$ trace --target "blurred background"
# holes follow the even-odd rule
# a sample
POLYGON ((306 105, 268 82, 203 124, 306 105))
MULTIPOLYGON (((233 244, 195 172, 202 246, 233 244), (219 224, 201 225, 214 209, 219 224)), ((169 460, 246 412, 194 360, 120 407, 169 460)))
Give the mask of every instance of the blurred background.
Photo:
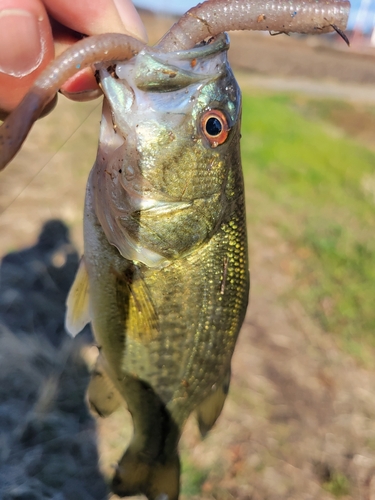
MULTIPOLYGON (((252 281, 250 305, 234 357, 232 385, 224 411, 211 434, 201 443, 194 419, 189 420, 181 442, 182 468, 182 499, 252 500, 375 499, 375 141, 375 54, 373 33, 375 1, 354 2, 348 32, 352 47, 348 48, 339 36, 307 37, 270 36, 264 33, 232 33, 229 57, 243 92, 242 156, 245 179, 250 260, 252 281)), ((0 178, 0 322, 0 498, 7 500, 96 500, 108 498, 106 484, 132 432, 130 419, 125 409, 102 421, 93 420, 83 402, 88 373, 97 353, 87 330, 72 342, 64 332, 64 301, 82 252, 82 220, 84 193, 88 173, 95 159, 101 106, 97 101, 77 105, 61 97, 55 112, 37 123, 23 149, 0 178)), ((172 2, 134 2, 143 9, 157 6, 159 11, 141 10, 152 44, 158 40, 174 22, 173 14, 181 13, 195 3, 179 1, 175 12, 168 12, 172 2)))

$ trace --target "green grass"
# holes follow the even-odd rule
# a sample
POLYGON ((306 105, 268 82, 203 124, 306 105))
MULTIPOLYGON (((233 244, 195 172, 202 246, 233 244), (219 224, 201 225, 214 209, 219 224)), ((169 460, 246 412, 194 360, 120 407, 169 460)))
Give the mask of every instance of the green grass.
POLYGON ((338 498, 348 495, 350 491, 350 485, 349 481, 346 476, 340 473, 334 473, 332 478, 330 480, 323 484, 323 488, 334 496, 338 498))
POLYGON ((209 471, 203 470, 199 467, 198 467, 188 458, 187 454, 182 453, 182 482, 181 486, 182 494, 191 496, 200 494, 202 486, 208 476, 209 471))
MULTIPOLYGON (((268 223, 274 226, 293 248, 291 260, 298 260, 298 271, 294 277, 295 285, 290 293, 300 300, 309 314, 317 320, 324 329, 335 334, 349 352, 361 358, 365 357, 366 347, 375 346, 375 153, 348 132, 353 117, 360 113, 351 105, 345 105, 339 102, 310 100, 306 98, 258 93, 253 95, 246 93, 243 98, 242 150, 247 196, 247 206, 250 238, 252 229, 268 223), (337 107, 340 112, 340 123, 333 122, 337 107)), ((370 128, 375 110, 368 109, 370 128)))

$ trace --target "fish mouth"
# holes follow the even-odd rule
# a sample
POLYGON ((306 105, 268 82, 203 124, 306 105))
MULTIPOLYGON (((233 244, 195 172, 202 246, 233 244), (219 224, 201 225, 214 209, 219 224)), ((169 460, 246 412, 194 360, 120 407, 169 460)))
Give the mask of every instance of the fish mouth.
MULTIPOLYGON (((203 42, 192 49, 167 53, 163 53, 156 47, 145 47, 134 59, 134 82, 136 87, 142 91, 151 92, 166 92, 175 91, 186 87, 192 84, 209 79, 212 80, 218 78, 221 73, 221 67, 225 64, 226 60, 225 55, 218 64, 217 56, 221 53, 227 52, 229 48, 229 37, 227 33, 223 33, 205 42, 203 42)), ((127 71, 128 65, 120 63, 116 65, 116 75, 121 79, 127 77, 127 71)))

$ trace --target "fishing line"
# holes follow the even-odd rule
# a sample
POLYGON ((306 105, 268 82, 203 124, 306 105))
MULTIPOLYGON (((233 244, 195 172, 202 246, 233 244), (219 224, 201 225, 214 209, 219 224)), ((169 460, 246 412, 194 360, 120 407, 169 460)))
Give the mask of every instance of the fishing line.
POLYGON ((88 114, 82 121, 71 133, 64 142, 53 154, 46 162, 30 179, 22 189, 10 202, 5 208, 0 211, 0 218, 28 188, 31 184, 38 176, 52 161, 61 150, 74 135, 81 127, 90 117, 97 109, 99 105, 103 105, 101 100, 88 114))

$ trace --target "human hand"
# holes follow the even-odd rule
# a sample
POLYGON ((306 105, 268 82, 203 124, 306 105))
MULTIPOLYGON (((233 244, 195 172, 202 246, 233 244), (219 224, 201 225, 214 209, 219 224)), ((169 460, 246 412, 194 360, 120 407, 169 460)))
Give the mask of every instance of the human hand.
MULTIPOLYGON (((132 0, 0 0, 0 110, 10 112, 20 101, 37 77, 54 57, 80 38, 80 34, 91 35, 109 32, 124 33, 147 42, 146 31, 131 1, 132 0)), ((96 90, 97 85, 91 70, 87 68, 68 81, 62 88, 67 93, 96 90)))

